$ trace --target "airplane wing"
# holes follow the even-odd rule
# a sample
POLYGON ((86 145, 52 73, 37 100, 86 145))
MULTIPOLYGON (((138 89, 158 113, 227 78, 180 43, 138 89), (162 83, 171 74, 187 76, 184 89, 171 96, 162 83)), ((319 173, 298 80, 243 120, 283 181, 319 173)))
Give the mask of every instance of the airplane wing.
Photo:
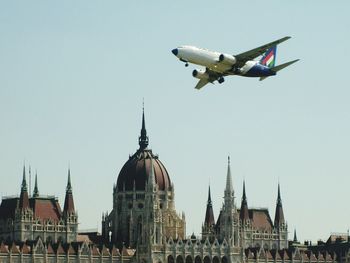
POLYGON ((209 81, 204 79, 200 79, 196 86, 195 85, 195 89, 199 89, 198 90, 205 86, 205 85, 209 83, 209 81))
POLYGON ((280 39, 261 46, 240 54, 236 55, 235 56, 238 62, 244 64, 246 61, 251 60, 252 60, 266 52, 269 48, 273 47, 291 38, 290 36, 286 36, 286 37, 280 39))
POLYGON ((198 90, 204 87, 206 84, 211 83, 212 83, 217 80, 221 77, 226 76, 226 74, 222 74, 211 70, 208 68, 207 67, 205 72, 209 75, 209 78, 207 79, 200 79, 196 86, 195 85, 195 89, 199 89, 198 90))

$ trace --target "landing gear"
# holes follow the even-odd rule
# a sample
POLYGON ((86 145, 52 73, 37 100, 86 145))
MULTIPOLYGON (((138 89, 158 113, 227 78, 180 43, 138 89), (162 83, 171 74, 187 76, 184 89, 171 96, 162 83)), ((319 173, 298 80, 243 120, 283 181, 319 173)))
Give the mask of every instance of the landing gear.
POLYGON ((189 65, 187 61, 185 64, 185 67, 188 67, 189 65))
POLYGON ((218 79, 218 83, 220 83, 220 84, 224 82, 226 80, 222 77, 219 77, 218 79))

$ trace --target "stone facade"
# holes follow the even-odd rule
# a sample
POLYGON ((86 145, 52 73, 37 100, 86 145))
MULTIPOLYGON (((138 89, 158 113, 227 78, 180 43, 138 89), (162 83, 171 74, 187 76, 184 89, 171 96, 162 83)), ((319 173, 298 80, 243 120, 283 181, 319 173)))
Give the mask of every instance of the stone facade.
POLYGON ((18 241, 35 240, 39 238, 47 242, 71 242, 76 241, 78 228, 78 218, 75 211, 70 178, 70 170, 68 173, 68 180, 64 208, 62 213, 57 197, 51 196, 40 196, 38 191, 37 176, 35 179, 35 185, 33 195, 29 197, 27 187, 25 168, 23 168, 23 176, 20 197, 3 197, 0 207, 0 240, 11 241, 18 241))
POLYGON ((248 208, 245 183, 243 183, 243 194, 239 208, 236 203, 229 159, 224 192, 224 202, 217 220, 215 220, 209 187, 207 205, 202 230, 202 235, 186 237, 186 219, 184 213, 180 214, 176 212, 174 186, 166 169, 158 157, 148 147, 148 138, 143 113, 141 134, 139 138, 139 148, 126 162, 119 173, 117 182, 113 187, 113 210, 102 215, 102 235, 78 235, 77 229, 78 219, 75 211, 69 172, 63 213, 56 198, 43 197, 39 195, 36 182, 33 196, 28 196, 24 170, 20 197, 12 198, 3 198, 0 208, 0 263, 25 262, 61 263, 66 262, 93 262, 170 263, 243 263, 247 262, 282 263, 323 263, 334 262, 338 259, 348 263, 347 253, 334 253, 327 250, 300 246, 296 245, 296 234, 293 243, 288 244, 288 228, 284 215, 279 184, 274 221, 272 221, 268 210, 248 208))

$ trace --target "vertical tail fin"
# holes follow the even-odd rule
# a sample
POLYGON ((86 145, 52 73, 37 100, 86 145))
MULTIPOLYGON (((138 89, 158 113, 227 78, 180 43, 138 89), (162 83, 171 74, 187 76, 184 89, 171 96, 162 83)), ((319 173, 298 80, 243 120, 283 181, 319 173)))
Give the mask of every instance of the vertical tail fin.
POLYGON ((276 52, 277 46, 274 46, 266 51, 260 61, 260 64, 264 65, 270 68, 274 67, 275 66, 276 56, 276 52))

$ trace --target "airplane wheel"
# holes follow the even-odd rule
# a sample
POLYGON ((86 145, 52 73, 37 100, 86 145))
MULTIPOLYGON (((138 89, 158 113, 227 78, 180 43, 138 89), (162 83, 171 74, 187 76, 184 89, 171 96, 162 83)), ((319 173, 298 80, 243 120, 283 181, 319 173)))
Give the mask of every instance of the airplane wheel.
POLYGON ((190 65, 187 63, 185 63, 185 67, 188 67, 190 65))
POLYGON ((224 78, 222 77, 221 76, 218 80, 218 81, 220 84, 224 82, 224 78))

